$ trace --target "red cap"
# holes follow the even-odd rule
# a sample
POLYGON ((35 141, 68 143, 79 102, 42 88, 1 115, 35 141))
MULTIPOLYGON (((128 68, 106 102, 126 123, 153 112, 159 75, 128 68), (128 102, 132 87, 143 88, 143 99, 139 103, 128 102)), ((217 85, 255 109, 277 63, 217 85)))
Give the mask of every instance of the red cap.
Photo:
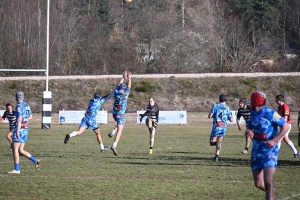
POLYGON ((265 93, 264 93, 261 91, 256 91, 252 93, 251 96, 251 105, 253 109, 256 106, 260 106, 265 105, 266 97, 265 93))

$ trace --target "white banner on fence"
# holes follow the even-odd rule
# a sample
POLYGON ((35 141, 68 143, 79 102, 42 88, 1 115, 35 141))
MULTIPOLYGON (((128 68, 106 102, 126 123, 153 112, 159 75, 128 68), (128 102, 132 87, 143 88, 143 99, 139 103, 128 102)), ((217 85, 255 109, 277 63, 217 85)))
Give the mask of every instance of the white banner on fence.
MULTIPOLYGON (((237 120, 236 116, 237 118, 237 112, 239 111, 231 111, 233 119, 233 122, 228 121, 228 124, 237 124, 236 118, 237 120)), ((240 120, 241 124, 245 124, 246 123, 243 117, 241 117, 240 120)))
MULTIPOLYGON (((1 119, 3 115, 5 111, 6 110, 0 110, 0 117, 1 119)), ((8 123, 7 117, 2 123, 8 123)))
MULTIPOLYGON (((71 123, 80 124, 83 117, 84 117, 84 113, 87 111, 79 111, 65 110, 61 110, 63 111, 59 111, 59 123, 71 123)), ((108 119, 107 115, 107 111, 99 111, 96 117, 96 119, 97 123, 106 124, 107 124, 107 119, 108 119)))
MULTIPOLYGON (((187 111, 159 111, 159 124, 187 124, 187 111)), ((141 114, 145 113, 145 111, 137 111, 137 114, 141 114)), ((137 121, 137 123, 140 124, 140 119, 138 116, 137 121)), ((146 117, 144 117, 142 121, 142 123, 145 123, 146 117)))

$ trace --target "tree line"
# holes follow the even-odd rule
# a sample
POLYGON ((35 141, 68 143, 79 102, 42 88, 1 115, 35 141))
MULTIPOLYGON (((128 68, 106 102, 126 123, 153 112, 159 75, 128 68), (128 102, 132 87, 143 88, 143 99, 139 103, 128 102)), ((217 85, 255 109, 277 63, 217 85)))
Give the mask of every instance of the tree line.
MULTIPOLYGON (((151 0, 134 0, 130 3, 125 3, 121 0, 50 0, 50 40, 49 75, 57 75, 118 74, 125 70, 131 70, 134 74, 163 73, 207 73, 246 72, 289 72, 299 71, 298 57, 300 48, 300 1, 296 0, 168 0, 161 1, 151 0)), ((46 63, 46 46, 47 0, 1 0, 0 5, 0 69, 45 69, 46 63)), ((0 75, 10 76, 17 75, 40 75, 36 72, 0 72, 0 75)))

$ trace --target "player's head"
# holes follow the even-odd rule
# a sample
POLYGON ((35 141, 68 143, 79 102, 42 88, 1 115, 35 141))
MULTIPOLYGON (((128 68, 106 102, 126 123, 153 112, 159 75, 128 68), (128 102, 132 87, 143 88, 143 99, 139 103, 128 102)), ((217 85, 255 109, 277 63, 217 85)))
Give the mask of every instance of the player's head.
POLYGON ((94 99, 101 99, 101 94, 97 92, 94 94, 94 99))
POLYGON ((251 107, 254 108, 257 106, 262 106, 266 104, 266 96, 264 92, 260 91, 256 91, 252 93, 251 96, 251 107))
POLYGON ((18 91, 17 93, 16 91, 16 101, 23 101, 24 99, 24 93, 22 91, 18 91))
POLYGON ((242 98, 239 100, 239 104, 241 108, 242 107, 246 105, 247 103, 246 98, 242 98))
POLYGON ((226 95, 222 94, 219 96, 219 102, 226 102, 227 98, 226 99, 226 95))
POLYGON ((8 103, 6 105, 6 109, 8 110, 13 108, 12 104, 8 103))
POLYGON ((284 104, 285 98, 284 100, 284 95, 283 94, 279 94, 274 97, 276 98, 275 101, 278 105, 280 105, 284 104))
POLYGON ((149 99, 149 105, 154 106, 155 102, 155 101, 152 97, 150 98, 149 99))
POLYGON ((124 83, 121 83, 121 84, 117 86, 117 90, 119 91, 123 90, 124 91, 127 87, 128 86, 124 83))

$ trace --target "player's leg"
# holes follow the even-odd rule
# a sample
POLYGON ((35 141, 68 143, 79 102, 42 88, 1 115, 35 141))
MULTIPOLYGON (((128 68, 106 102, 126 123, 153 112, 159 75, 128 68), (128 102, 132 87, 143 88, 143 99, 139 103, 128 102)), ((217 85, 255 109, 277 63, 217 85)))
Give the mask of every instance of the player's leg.
POLYGON ((97 139, 97 140, 99 144, 103 144, 102 137, 101 138, 100 128, 99 127, 94 129, 93 130, 96 135, 97 139))
POLYGON ((245 135, 245 141, 246 139, 245 148, 242 152, 244 154, 248 154, 249 147, 250 145, 250 140, 251 142, 250 136, 245 135))
POLYGON ((217 142, 217 137, 212 131, 210 137, 210 141, 209 141, 211 146, 216 146, 217 142))
MULTIPOLYGON (((114 134, 115 136, 116 131, 117 133, 117 127, 118 129, 117 124, 112 131, 108 134, 108 138, 109 136, 111 138, 114 134)), ((114 114, 113 113, 113 117, 116 123, 118 120, 118 115, 114 114)))
POLYGON ((151 119, 149 118, 147 118, 146 120, 146 124, 150 130, 151 128, 152 130, 153 124, 153 123, 151 119))
POLYGON ((267 168, 263 169, 264 177, 265 190, 266 194, 266 199, 275 199, 275 188, 273 186, 273 181, 276 170, 276 168, 270 167, 271 168, 267 168))
POLYGON ((150 145, 149 154, 152 154, 153 152, 154 139, 155 131, 155 127, 154 129, 152 121, 151 119, 147 117, 146 122, 147 127, 148 127, 150 139, 150 145))
POLYGON ((281 147, 281 143, 283 139, 283 137, 279 139, 277 143, 279 150, 281 147))
POLYGON ((11 132, 14 130, 11 130, 7 133, 6 137, 7 139, 10 143, 10 149, 8 150, 12 151, 13 146, 12 137, 13 133, 11 132))
POLYGON ((65 145, 68 142, 71 137, 74 137, 79 135, 83 133, 88 126, 87 121, 88 121, 90 120, 85 118, 85 117, 83 118, 82 118, 81 122, 77 131, 73 131, 72 133, 66 135, 64 141, 65 145))
POLYGON ((86 129, 86 127, 84 126, 79 126, 78 130, 77 131, 73 131, 70 135, 70 137, 73 137, 81 135, 86 129))
POLYGON ((264 191, 265 191, 264 176, 264 174, 263 169, 258 169, 254 171, 252 171, 252 173, 254 181, 254 185, 258 188, 264 191))
MULTIPOLYGON (((212 130, 210 137, 210 145, 212 146, 216 146, 217 144, 217 140, 218 134, 214 131, 216 130, 212 130)), ((214 161, 218 161, 218 158, 216 154, 215 153, 214 161)))
MULTIPOLYGON (((284 140, 286 143, 288 142, 285 141, 284 136, 278 140, 277 144, 279 149, 281 148, 281 143, 284 138, 284 140)), ((285 135, 288 135, 291 129, 291 124, 289 124, 290 129, 289 127, 289 129, 285 135)))
POLYGON ((123 115, 118 115, 116 116, 117 126, 117 131, 114 141, 113 145, 111 146, 111 150, 112 150, 115 156, 117 156, 117 152, 116 149, 119 141, 122 134, 123 128, 124 128, 125 120, 125 116, 123 115))
POLYGON ((215 157, 217 157, 218 158, 220 154, 221 146, 221 142, 223 138, 222 136, 218 136, 217 138, 216 145, 216 152, 215 157))
POLYGON ((123 124, 118 124, 117 127, 117 134, 115 138, 114 143, 116 143, 116 146, 119 141, 122 134, 122 133, 124 126, 123 124))
POLYGON ((13 142, 13 154, 14 164, 14 168, 13 170, 8 172, 10 174, 20 174, 19 156, 19 148, 21 143, 19 142, 13 142))
POLYGON ((110 138, 114 135, 115 135, 115 134, 117 131, 117 124, 114 128, 108 135, 110 138))
POLYGON ((156 126, 154 126, 153 125, 152 130, 150 134, 150 147, 149 154, 152 154, 153 153, 154 141, 156 130, 156 126))
MULTIPOLYGON (((99 143, 101 152, 104 153, 108 148, 104 146, 102 139, 101 134, 100 128, 98 126, 93 128, 92 128, 94 132, 96 135, 98 143, 99 143)), ((95 125, 97 125, 96 123, 95 125)))
POLYGON ((297 158, 298 157, 298 153, 296 148, 295 147, 293 143, 289 138, 289 134, 291 129, 291 124, 289 124, 289 129, 286 133, 283 138, 284 142, 290 147, 294 154, 294 158, 297 158))
POLYGON ((38 171, 40 170, 40 160, 38 160, 32 155, 28 152, 24 150, 25 144, 27 143, 23 142, 22 142, 19 147, 19 154, 21 154, 32 161, 35 166, 37 172, 38 171))

